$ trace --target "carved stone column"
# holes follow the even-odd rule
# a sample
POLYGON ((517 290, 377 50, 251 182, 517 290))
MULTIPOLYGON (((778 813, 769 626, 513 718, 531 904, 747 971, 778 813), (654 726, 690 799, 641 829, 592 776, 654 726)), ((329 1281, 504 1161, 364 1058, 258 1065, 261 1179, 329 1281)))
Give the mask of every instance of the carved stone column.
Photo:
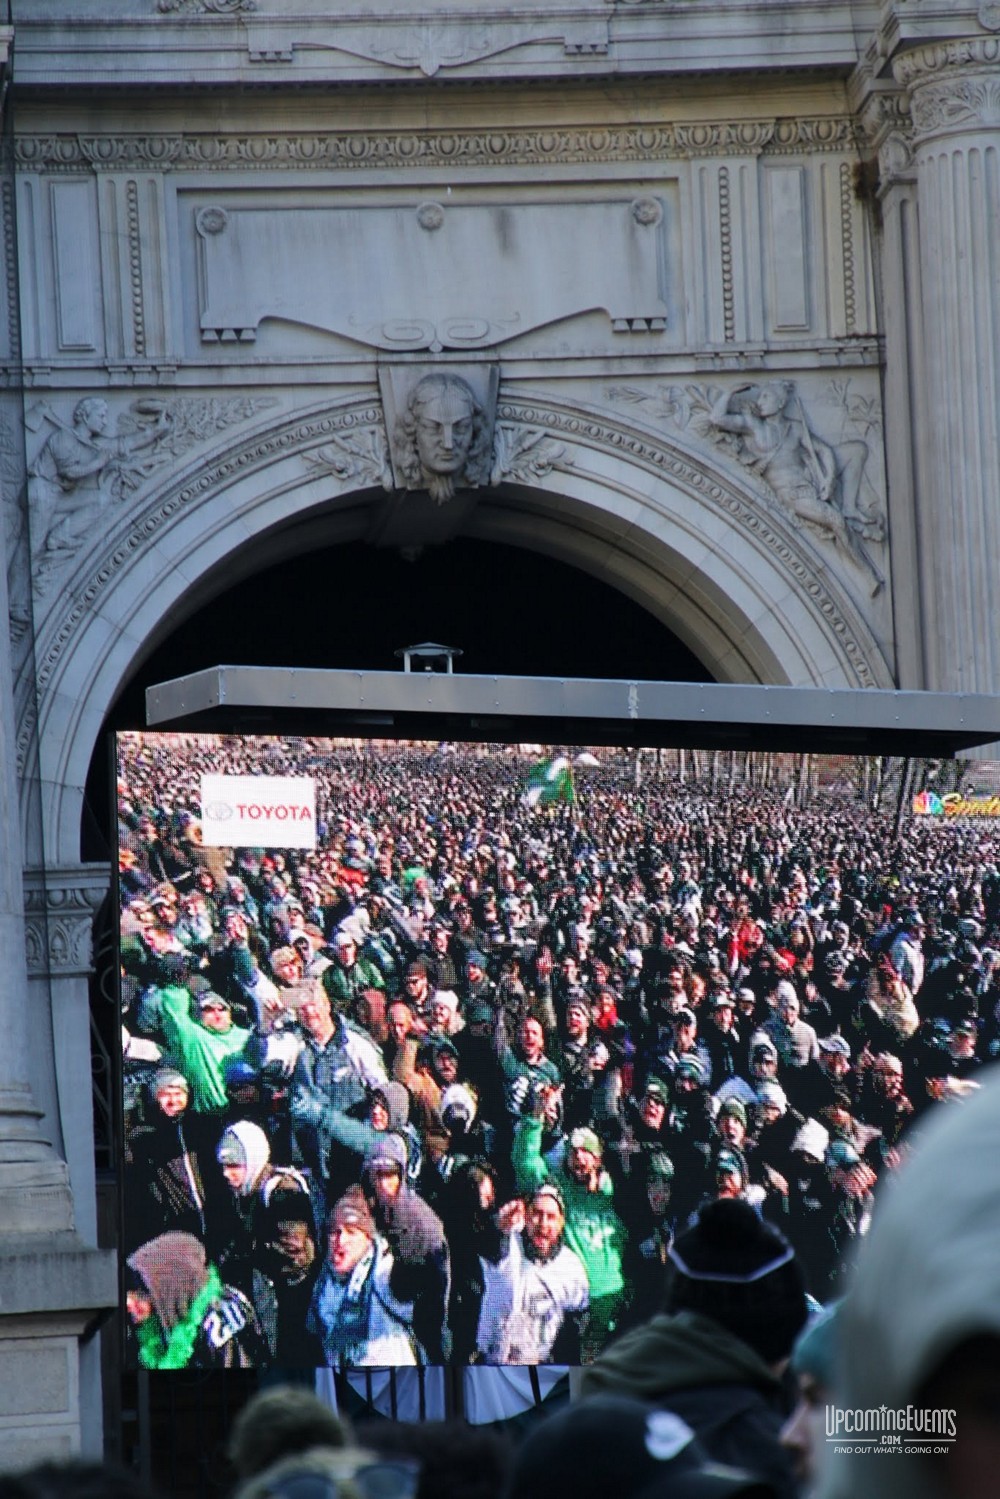
MULTIPOLYGON (((53 1145, 58 1119, 40 1105, 31 1078, 45 1072, 50 1049, 47 1005, 40 1016, 33 1015, 27 984, 19 808, 15 772, 14 721, 9 641, 5 630, 0 633, 0 951, 3 955, 4 980, 0 988, 0 1244, 10 1234, 71 1232, 74 1223, 68 1171, 53 1145), (51 1115, 44 1129, 40 1123, 44 1111, 51 1115)), ((0 620, 7 617, 6 569, 0 569, 0 620)))
POLYGON ((874 78, 869 66, 860 69, 851 84, 866 151, 866 163, 859 185, 870 212, 880 220, 881 314, 886 350, 883 392, 888 526, 897 679, 899 687, 918 689, 928 686, 925 650, 931 606, 922 598, 921 541, 915 497, 923 492, 920 391, 923 362, 918 197, 907 96, 898 83, 874 78), (877 184, 877 205, 872 195, 877 184))
POLYGON ((104 865, 30 871, 25 878, 26 943, 30 1004, 39 1031, 46 1029, 39 1018, 51 1008, 51 1040, 54 1075, 49 1090, 40 1082, 38 1090, 49 1094, 59 1122, 60 1145, 69 1167, 78 1231, 87 1242, 96 1242, 95 1187, 92 1102, 89 1092, 80 1088, 79 1079, 90 1067, 89 977, 92 969, 92 934, 94 917, 110 887, 110 870, 104 865))
POLYGON ((1000 225, 1000 36, 929 44, 902 53, 893 60, 894 77, 909 90, 919 214, 919 261, 922 314, 922 398, 918 404, 921 481, 916 492, 921 587, 925 605, 926 687, 939 690, 993 692, 1000 690, 1000 640, 994 627, 1000 562, 1000 225))
MULTIPOLYGON (((99 1312, 118 1300, 114 1253, 93 1249, 75 1232, 69 1174, 54 1145, 58 1132, 54 1055, 79 1046, 79 988, 82 984, 82 1045, 90 1056, 86 980, 73 973, 77 993, 52 1016, 44 983, 28 986, 15 747, 9 633, 0 627, 0 958, 3 963, 0 1003, 0 1471, 77 1451, 84 1431, 99 1433, 100 1375, 96 1341, 81 1349, 81 1338, 99 1312), (42 1078, 45 1101, 30 1084, 33 1078, 42 1078), (52 1030, 58 1031, 58 1044, 52 1047, 52 1030)), ((54 912, 52 951, 58 972, 64 939, 79 965, 82 961, 81 925, 54 912)), ((69 1133, 77 1128, 79 1111, 91 1109, 88 1093, 63 1115, 69 1133)), ((7 570, 0 566, 0 622, 7 620, 7 570)), ((49 942, 39 943, 33 921, 33 950, 48 963, 49 942)), ((91 1129, 89 1116, 76 1149, 87 1150, 91 1129)), ((93 1214, 93 1169, 90 1165, 90 1189, 85 1216, 93 1214)))

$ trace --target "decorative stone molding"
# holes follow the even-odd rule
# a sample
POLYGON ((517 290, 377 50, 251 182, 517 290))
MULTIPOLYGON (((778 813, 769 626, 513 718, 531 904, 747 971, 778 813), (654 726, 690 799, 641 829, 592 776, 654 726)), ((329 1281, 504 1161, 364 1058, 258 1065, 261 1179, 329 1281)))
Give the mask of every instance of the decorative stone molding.
POLYGON ((303 461, 310 472, 315 475, 329 474, 346 488, 360 488, 378 486, 388 492, 395 488, 386 437, 382 428, 369 428, 356 432, 346 432, 331 436, 329 440, 316 450, 303 454, 303 461))
POLYGON ((718 155, 759 155, 773 141, 777 128, 777 121, 723 121, 692 124, 679 124, 675 126, 675 137, 681 154, 687 156, 718 155))
POLYGON ((860 99, 857 116, 863 142, 875 153, 878 169, 878 187, 881 193, 897 182, 913 176, 913 129, 908 96, 900 84, 890 84, 872 77, 870 70, 865 69, 855 78, 860 99))
POLYGON ((581 23, 552 16, 522 20, 510 14, 501 20, 483 18, 472 28, 459 27, 451 17, 434 20, 425 17, 420 24, 401 24, 381 40, 372 25, 359 29, 346 26, 338 30, 326 49, 387 67, 411 72, 416 70, 428 78, 447 70, 466 67, 521 49, 558 46, 566 56, 603 55, 608 51, 607 23, 603 20, 581 23))
POLYGON ((92 970, 92 939, 94 918, 110 889, 110 867, 91 865, 28 871, 25 876, 25 929, 28 973, 31 978, 47 975, 62 977, 89 976, 92 970))
MULTIPOLYGON (((132 136, 118 134, 101 136, 77 136, 79 157, 93 167, 108 170, 132 170, 137 169, 160 170, 174 163, 181 152, 182 137, 170 135, 154 135, 132 136)), ((41 147, 42 159, 53 158, 52 165, 70 165, 76 158, 76 153, 70 153, 67 144, 69 137, 48 139, 41 147)))
MULTIPOLYGON (((501 433, 491 476, 531 483, 532 452, 540 466, 536 479, 557 468, 575 471, 581 461, 580 448, 591 448, 691 492, 770 552, 787 572, 791 584, 807 597, 834 637, 859 686, 887 685, 873 670, 875 645, 866 624, 845 593, 801 544, 787 521, 741 486, 726 479, 707 449, 705 459, 608 416, 582 414, 540 401, 508 401, 499 403, 496 420, 501 433)), ((100 608, 102 599, 150 542, 184 510, 239 479, 265 473, 278 460, 293 453, 320 455, 333 444, 364 444, 372 431, 382 434, 382 407, 369 399, 293 418, 201 462, 143 500, 136 496, 125 526, 107 528, 104 556, 90 557, 77 578, 66 579, 60 611, 41 628, 36 661, 37 692, 43 701, 82 622, 100 608)), ((19 725, 18 754, 23 765, 35 723, 29 713, 19 725)), ((344 493, 354 486, 350 476, 343 481, 344 493)))
POLYGON ((194 14, 227 15, 245 14, 253 12, 257 9, 257 0, 156 0, 156 10, 162 14, 182 13, 186 15, 194 14))
POLYGON ((493 464, 490 476, 490 485, 508 482, 528 484, 537 483, 554 471, 566 471, 574 465, 574 458, 567 444, 553 439, 543 429, 515 425, 500 421, 495 430, 493 464))
POLYGON ((724 338, 727 344, 735 342, 735 294, 733 264, 732 220, 729 169, 724 166, 719 169, 718 182, 719 206, 719 230, 724 338))
POLYGON ((957 130, 983 130, 1000 128, 1000 76, 973 75, 955 77, 913 88, 911 110, 917 140, 957 130))
POLYGON ((593 126, 541 126, 451 130, 290 132, 271 131, 266 134, 189 134, 89 136, 73 134, 21 135, 14 141, 17 165, 24 170, 78 170, 83 165, 105 170, 222 169, 233 170, 261 168, 369 171, 381 169, 483 165, 512 166, 584 163, 654 162, 717 155, 770 155, 851 151, 855 141, 851 118, 838 115, 753 121, 744 120, 593 126))
MULTIPOLYGON (((898 83, 908 90, 909 117, 912 122, 911 140, 918 142, 940 135, 962 131, 993 130, 1000 127, 1000 37, 990 36, 926 45, 902 53, 893 60, 893 73, 898 83)), ((898 156, 898 140, 895 147, 898 156)))
POLYGON ((488 348, 552 324, 604 310, 614 332, 663 332, 671 309, 662 293, 667 250, 663 203, 656 197, 619 195, 608 186, 571 200, 533 201, 511 192, 497 203, 456 196, 445 209, 440 203, 367 202, 363 207, 324 203, 304 207, 257 200, 227 209, 211 203, 195 212, 200 272, 199 328, 202 343, 254 342, 261 323, 274 316, 392 353, 488 348), (369 268, 388 244, 394 248, 394 275, 373 280, 369 268), (565 276, 566 246, 574 243, 574 275, 565 276), (504 245, 503 276, 497 276, 496 246, 504 245))
POLYGON ((126 221, 129 288, 136 356, 141 359, 145 357, 146 347, 145 315, 143 293, 143 272, 138 187, 134 178, 126 183, 126 221))
POLYGON ((722 482, 718 471, 702 463, 696 455, 660 443, 639 430, 611 424, 595 415, 573 413, 534 402, 501 402, 498 411, 498 423, 511 422, 547 433, 572 445, 577 443, 624 456, 626 460, 663 476, 702 499, 728 517, 780 560, 800 591, 808 596, 837 638, 861 686, 877 686, 868 653, 860 640, 868 632, 855 606, 837 586, 821 576, 795 541, 793 532, 765 506, 755 505, 749 496, 722 482))
POLYGON ((907 88, 914 88, 940 74, 951 70, 994 69, 1000 64, 1000 37, 980 37, 928 44, 902 53, 892 61, 893 74, 897 81, 907 88))

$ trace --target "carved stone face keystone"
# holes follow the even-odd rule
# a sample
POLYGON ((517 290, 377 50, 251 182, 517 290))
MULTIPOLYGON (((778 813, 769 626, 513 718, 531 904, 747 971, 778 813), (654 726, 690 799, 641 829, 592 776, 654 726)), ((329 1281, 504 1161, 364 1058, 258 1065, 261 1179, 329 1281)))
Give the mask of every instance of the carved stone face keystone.
POLYGON ((415 388, 410 407, 414 423, 417 451, 423 472, 440 475, 458 474, 466 463, 472 441, 474 404, 471 391, 443 377, 430 377, 415 388))
POLYGON ((403 467, 409 486, 426 488, 437 504, 451 498, 457 486, 483 483, 485 423, 483 410, 468 382, 455 374, 434 373, 420 379, 410 393, 400 425, 399 437, 404 450, 403 467))

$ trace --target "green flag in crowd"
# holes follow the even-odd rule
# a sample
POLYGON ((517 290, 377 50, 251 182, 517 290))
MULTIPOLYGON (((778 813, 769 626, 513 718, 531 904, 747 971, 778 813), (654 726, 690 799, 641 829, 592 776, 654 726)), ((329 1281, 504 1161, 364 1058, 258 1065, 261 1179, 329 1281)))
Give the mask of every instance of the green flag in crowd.
POLYGON ((523 799, 526 804, 531 807, 548 805, 562 801, 569 803, 576 801, 571 763, 565 756, 556 756, 550 761, 543 761, 532 767, 528 774, 523 799))

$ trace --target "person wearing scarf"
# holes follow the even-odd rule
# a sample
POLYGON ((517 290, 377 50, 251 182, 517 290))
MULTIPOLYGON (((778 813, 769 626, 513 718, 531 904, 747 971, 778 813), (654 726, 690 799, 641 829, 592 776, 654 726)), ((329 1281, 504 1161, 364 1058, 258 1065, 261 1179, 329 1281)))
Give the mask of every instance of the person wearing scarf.
POLYGON ((192 1235, 172 1230, 142 1245, 126 1261, 130 1273, 126 1294, 126 1307, 134 1329, 142 1368, 156 1370, 174 1370, 187 1368, 250 1367, 267 1362, 266 1345, 251 1303, 235 1288, 224 1286, 216 1268, 207 1262, 204 1246, 192 1235))

